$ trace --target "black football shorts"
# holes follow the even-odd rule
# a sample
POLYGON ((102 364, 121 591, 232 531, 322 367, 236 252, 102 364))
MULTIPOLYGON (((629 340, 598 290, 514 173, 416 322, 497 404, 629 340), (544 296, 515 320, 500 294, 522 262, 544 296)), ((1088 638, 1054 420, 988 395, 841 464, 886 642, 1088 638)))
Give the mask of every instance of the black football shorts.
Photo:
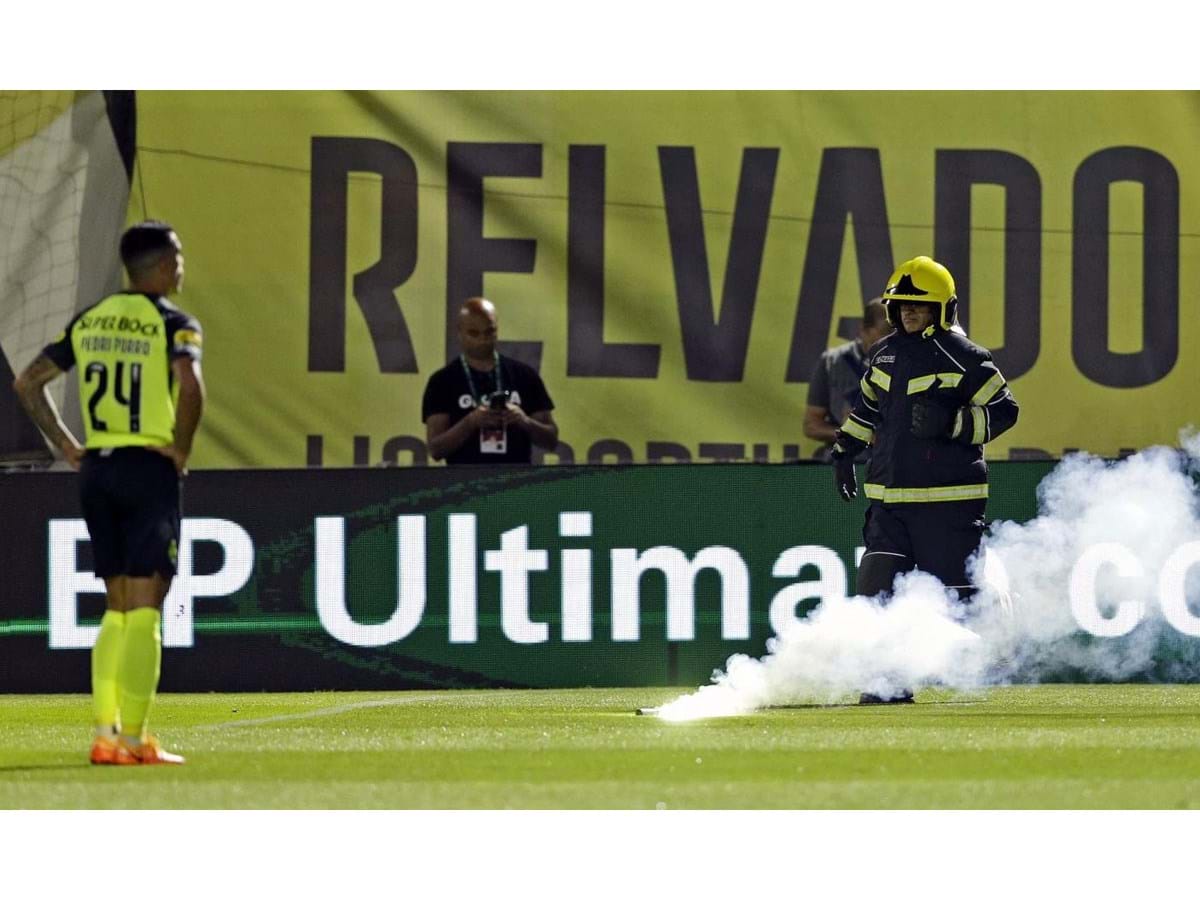
POLYGON ((88 450, 80 468, 80 488, 82 508, 92 545, 95 574, 102 578, 118 576, 149 577, 156 572, 169 580, 176 574, 181 521, 180 483, 173 461, 160 454, 138 446, 111 450, 88 450))

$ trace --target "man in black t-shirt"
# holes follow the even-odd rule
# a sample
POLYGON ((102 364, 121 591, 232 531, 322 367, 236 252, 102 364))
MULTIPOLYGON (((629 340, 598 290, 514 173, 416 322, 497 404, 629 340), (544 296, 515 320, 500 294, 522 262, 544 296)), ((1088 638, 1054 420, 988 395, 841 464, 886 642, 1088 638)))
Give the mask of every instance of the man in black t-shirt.
POLYGON ((422 412, 430 453, 435 460, 443 459, 449 464, 531 463, 533 445, 552 450, 557 446, 558 429, 552 417, 553 403, 535 369, 497 352, 498 326, 494 304, 480 296, 465 301, 456 324, 462 353, 430 377, 423 396, 422 412))

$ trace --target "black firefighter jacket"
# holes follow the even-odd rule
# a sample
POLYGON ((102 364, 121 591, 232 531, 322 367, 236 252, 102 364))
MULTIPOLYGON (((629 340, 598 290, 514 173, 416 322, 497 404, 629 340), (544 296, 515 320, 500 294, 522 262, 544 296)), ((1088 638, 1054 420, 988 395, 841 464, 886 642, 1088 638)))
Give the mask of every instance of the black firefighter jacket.
POLYGON ((932 326, 915 335, 899 330, 873 346, 861 384, 861 396, 838 432, 836 448, 853 456, 872 443, 864 490, 869 499, 887 504, 982 499, 987 498, 987 470, 982 446, 1012 427, 1018 417, 1018 406, 989 352, 959 332, 932 326), (950 423, 946 435, 930 439, 915 437, 911 432, 912 409, 915 402, 932 402, 948 410, 950 423))

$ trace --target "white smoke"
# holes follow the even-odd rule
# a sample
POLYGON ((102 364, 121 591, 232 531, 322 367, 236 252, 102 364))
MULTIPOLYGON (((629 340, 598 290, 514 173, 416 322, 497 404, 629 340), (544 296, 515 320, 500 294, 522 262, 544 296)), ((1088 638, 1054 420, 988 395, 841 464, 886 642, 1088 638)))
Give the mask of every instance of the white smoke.
MULTIPOLYGON (((1184 452, 1157 446, 1113 463, 1081 453, 1066 458, 1038 485, 1038 517, 1026 523, 996 523, 971 567, 980 594, 965 608, 935 577, 917 571, 898 577, 889 604, 859 597, 825 604, 769 641, 765 657, 732 656, 709 684, 656 710, 661 719, 681 720, 743 714, 764 707, 854 699, 861 690, 886 698, 934 684, 968 691, 998 684, 1063 679, 1104 681, 1142 679, 1194 680, 1200 676, 1200 638, 1187 636, 1168 623, 1159 602, 1159 572, 1178 546, 1200 539, 1200 513, 1193 479, 1200 470, 1200 434, 1188 428, 1179 436, 1184 452), (1121 574, 1115 565, 1097 566, 1091 609, 1072 609, 1072 577, 1084 552, 1099 545, 1119 545, 1140 565, 1141 574, 1121 574), (1109 624, 1122 605, 1127 616, 1135 613, 1141 621, 1120 637, 1099 637, 1081 629, 1079 615, 1090 614, 1097 625, 1109 624)), ((1184 584, 1190 616, 1199 616, 1200 568, 1197 564, 1184 584)))

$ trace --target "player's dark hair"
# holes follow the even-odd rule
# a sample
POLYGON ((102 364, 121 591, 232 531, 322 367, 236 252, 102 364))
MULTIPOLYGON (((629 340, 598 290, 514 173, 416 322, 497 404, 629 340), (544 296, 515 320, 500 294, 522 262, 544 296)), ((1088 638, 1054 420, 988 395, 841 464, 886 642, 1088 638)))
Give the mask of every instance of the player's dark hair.
POLYGON ((881 297, 877 297, 867 302, 864 308, 863 317, 863 327, 879 328, 886 323, 886 309, 881 297))
POLYGON ((124 232, 120 241, 120 257, 127 272, 133 276, 151 267, 159 261, 165 253, 175 254, 176 248, 170 237, 174 230, 170 223, 154 220, 148 220, 133 225, 124 232))

